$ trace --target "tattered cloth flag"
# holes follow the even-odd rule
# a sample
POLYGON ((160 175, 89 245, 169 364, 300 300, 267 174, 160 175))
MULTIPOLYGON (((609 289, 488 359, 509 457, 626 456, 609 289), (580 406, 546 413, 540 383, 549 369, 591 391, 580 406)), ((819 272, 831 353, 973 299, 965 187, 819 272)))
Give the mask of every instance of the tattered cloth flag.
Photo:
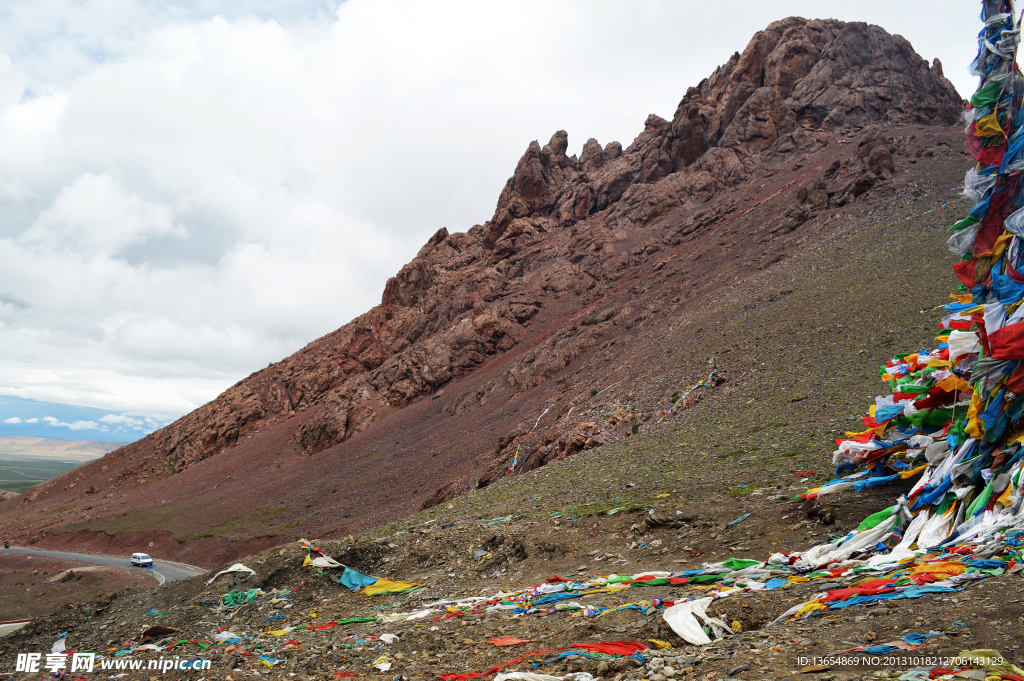
POLYGON ((240 563, 237 563, 219 572, 206 582, 207 586, 210 584, 222 575, 233 572, 246 572, 255 575, 255 571, 240 563))
POLYGON ((346 567, 341 577, 337 580, 339 584, 348 588, 352 591, 355 591, 362 587, 368 586, 376 582, 377 578, 366 575, 350 568, 346 567))
POLYGON ((393 580, 365 575, 335 560, 316 547, 309 540, 299 540, 300 545, 308 551, 302 566, 310 566, 320 569, 345 568, 337 583, 353 591, 363 588, 364 596, 371 597, 385 595, 399 595, 409 593, 424 588, 422 584, 393 580))
POLYGON ((307 555, 302 566, 314 566, 320 568, 342 568, 347 567, 326 555, 312 557, 311 555, 307 555))

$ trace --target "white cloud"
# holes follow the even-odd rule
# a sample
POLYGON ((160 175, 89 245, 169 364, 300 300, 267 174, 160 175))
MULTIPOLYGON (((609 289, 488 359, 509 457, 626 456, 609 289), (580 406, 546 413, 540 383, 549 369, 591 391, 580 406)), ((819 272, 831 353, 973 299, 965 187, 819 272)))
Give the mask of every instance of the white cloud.
POLYGON ((146 423, 144 419, 139 419, 123 414, 119 415, 111 414, 107 414, 99 419, 100 422, 110 424, 119 424, 117 430, 124 430, 125 427, 141 431, 146 423))
POLYGON ((52 205, 43 212, 31 227, 17 238, 19 243, 42 251, 65 251, 87 259, 118 256, 125 246, 159 236, 184 237, 185 233, 181 227, 173 224, 170 209, 165 206, 155 204, 127 191, 107 175, 83 174, 59 192, 52 205))
POLYGON ((927 59, 939 55, 961 90, 971 87, 964 68, 973 56, 977 9, 949 1, 932 5, 927 13, 886 3, 790 2, 752 4, 722 28, 721 8, 705 3, 585 1, 486 3, 464 1, 364 0, 243 3, 208 0, 172 4, 122 0, 19 0, 0 7, 0 348, 0 394, 150 416, 146 429, 198 406, 252 371, 289 354, 378 303, 385 282, 441 225, 459 231, 490 218, 498 193, 531 139, 546 141, 557 128, 568 130, 572 154, 590 137, 629 144, 651 111, 670 118, 680 97, 772 20, 795 14, 871 21, 906 36, 927 59))
POLYGON ((45 416, 41 419, 46 422, 48 426, 67 428, 71 430, 101 429, 97 422, 90 420, 78 420, 71 422, 64 422, 52 416, 45 416))
POLYGON ((22 419, 18 417, 12 417, 5 420, 4 423, 11 424, 18 424, 22 423, 22 419))

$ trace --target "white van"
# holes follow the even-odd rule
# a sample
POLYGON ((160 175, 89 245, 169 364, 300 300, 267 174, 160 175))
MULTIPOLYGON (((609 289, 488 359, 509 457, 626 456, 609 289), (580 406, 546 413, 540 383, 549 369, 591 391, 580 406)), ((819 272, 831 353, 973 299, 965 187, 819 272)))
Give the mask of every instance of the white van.
POLYGON ((151 557, 144 553, 133 553, 130 560, 132 566, 145 567, 153 568, 153 561, 151 557))

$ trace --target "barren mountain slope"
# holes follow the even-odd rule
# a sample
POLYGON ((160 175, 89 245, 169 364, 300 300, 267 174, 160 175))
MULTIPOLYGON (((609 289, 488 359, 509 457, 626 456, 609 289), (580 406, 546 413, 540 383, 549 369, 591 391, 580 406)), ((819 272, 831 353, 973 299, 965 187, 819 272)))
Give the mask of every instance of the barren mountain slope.
MULTIPOLYGON (((676 390, 708 373, 707 355, 741 345, 712 331, 729 320, 715 314, 736 286, 810 257, 815 243, 831 243, 878 201, 887 212, 915 191, 948 191, 960 134, 954 127, 961 101, 936 64, 929 68, 904 39, 863 24, 789 19, 774 23, 684 97, 671 122, 650 115, 641 134, 628 148, 589 140, 579 159, 566 156, 567 136, 559 131, 544 148, 532 142, 502 193, 492 220, 455 235, 441 229, 387 286, 380 306, 279 363, 258 372, 167 428, 39 488, 16 503, 0 503, 0 530, 26 538, 47 531, 45 541, 124 547, 141 540, 157 542, 162 555, 182 555, 202 565, 301 535, 340 536, 398 518, 500 478, 514 461, 519 471, 650 430, 676 390)), ((792 266, 792 286, 755 291, 744 305, 794 314, 789 302, 814 273, 792 266)), ((856 294, 882 299, 901 272, 860 277, 856 294)), ((718 355, 726 385, 747 369, 739 353, 718 355)), ((803 292, 813 305, 829 307, 838 293, 827 285, 803 292)), ((886 243, 861 245, 884 258, 886 243)), ((917 267, 947 266, 936 256, 917 267)), ((727 307, 733 319, 745 308, 727 307)))

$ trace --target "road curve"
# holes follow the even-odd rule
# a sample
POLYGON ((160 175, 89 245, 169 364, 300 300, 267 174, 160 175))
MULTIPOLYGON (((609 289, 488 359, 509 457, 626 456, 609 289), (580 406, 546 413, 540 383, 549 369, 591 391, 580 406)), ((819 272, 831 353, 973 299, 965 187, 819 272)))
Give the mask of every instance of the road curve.
MULTIPOLYGON (((0 549, 4 553, 17 553, 33 555, 37 555, 102 565, 108 565, 123 568, 132 568, 129 558, 121 557, 47 550, 18 547, 12 547, 8 549, 0 549)), ((206 573, 204 569, 179 563, 175 563, 154 559, 153 574, 161 583, 175 581, 206 573)))

